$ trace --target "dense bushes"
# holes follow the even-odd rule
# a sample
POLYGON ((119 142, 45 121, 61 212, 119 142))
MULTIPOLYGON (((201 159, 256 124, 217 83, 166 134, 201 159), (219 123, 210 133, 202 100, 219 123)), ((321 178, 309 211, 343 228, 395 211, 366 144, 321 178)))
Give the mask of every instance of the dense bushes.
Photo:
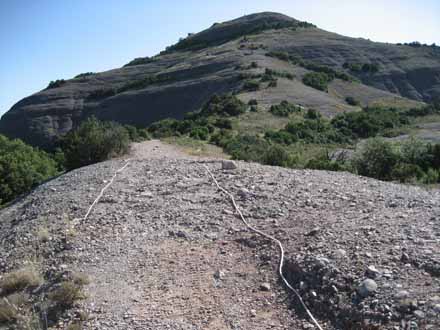
POLYGON ((353 168, 358 174, 384 180, 391 180, 414 183, 419 182, 429 184, 440 182, 439 162, 440 156, 440 145, 436 145, 426 144, 415 139, 409 139, 403 142, 397 143, 388 142, 382 139, 377 138, 368 140, 359 147, 352 162, 353 168))
POLYGON ((282 101, 279 105, 273 105, 271 106, 270 111, 273 115, 281 117, 288 117, 290 114, 301 111, 301 108, 290 103, 286 101, 282 101))
POLYGON ((400 127, 409 123, 409 121, 405 113, 392 108, 387 109, 379 108, 367 108, 362 111, 356 112, 349 112, 337 115, 331 122, 333 126, 345 135, 355 139, 373 137, 380 133, 384 133, 388 130, 400 127))
POLYGON ((18 196, 29 191, 37 185, 50 178, 58 173, 56 162, 46 153, 25 144, 19 140, 10 140, 0 134, 0 206, 12 200, 18 196))
POLYGON ((62 140, 62 146, 65 156, 65 167, 69 170, 107 160, 111 157, 117 155, 121 155, 128 152, 130 139, 127 130, 123 127, 115 123, 107 122, 99 122, 96 118, 92 117, 85 121, 76 129, 68 133, 62 140))
POLYGON ((319 90, 327 92, 328 90, 328 85, 332 80, 332 78, 327 74, 323 72, 312 72, 305 74, 303 78, 303 83, 308 86, 312 87, 319 90))
POLYGON ((237 116, 245 112, 247 108, 246 104, 244 103, 236 97, 232 95, 226 94, 228 95, 219 96, 215 95, 202 107, 201 111, 201 115, 206 116, 212 115, 216 115, 237 116))

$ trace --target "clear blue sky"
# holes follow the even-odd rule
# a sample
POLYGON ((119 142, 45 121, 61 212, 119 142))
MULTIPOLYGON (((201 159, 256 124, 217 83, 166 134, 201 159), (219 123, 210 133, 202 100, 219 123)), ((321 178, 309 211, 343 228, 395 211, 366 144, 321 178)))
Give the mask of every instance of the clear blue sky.
POLYGON ((440 0, 283 0, 278 1, 242 0, 203 1, 199 0, 155 0, 0 0, 0 115, 22 98, 43 89, 51 79, 70 78, 79 73, 91 71, 98 72, 121 66, 136 57, 154 55, 190 32, 197 32, 213 24, 255 12, 272 11, 281 12, 298 19, 312 22, 321 28, 349 36, 369 38, 376 41, 400 42, 415 41, 440 44, 440 0))

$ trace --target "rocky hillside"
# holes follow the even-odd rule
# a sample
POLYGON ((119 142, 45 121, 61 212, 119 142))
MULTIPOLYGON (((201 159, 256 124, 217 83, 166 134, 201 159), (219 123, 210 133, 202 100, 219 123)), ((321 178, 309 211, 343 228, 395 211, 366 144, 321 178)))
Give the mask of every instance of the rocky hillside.
MULTIPOLYGON (((299 292, 324 329, 438 329, 440 308, 440 225, 440 192, 381 182, 344 173, 292 170, 239 162, 236 169, 223 170, 220 160, 192 158, 156 141, 138 144, 125 170, 121 172, 85 221, 83 217, 92 202, 118 169, 127 163, 122 158, 73 171, 38 187, 34 192, 0 212, 0 296, 16 302, 19 289, 33 304, 33 317, 39 316, 52 329, 76 329, 73 324, 92 329, 314 329, 298 302, 281 284, 276 274, 278 252, 272 243, 249 232, 235 215, 231 204, 215 187, 204 167, 208 166, 222 185, 235 195, 239 206, 251 224, 280 239, 285 247, 288 259, 284 272, 299 292), (27 286, 11 285, 11 274, 24 269, 33 269, 34 277, 41 277, 38 282, 21 275, 21 280, 31 284, 27 286), (73 296, 71 288, 81 283, 85 294, 75 293, 71 302, 57 294, 61 289, 73 296)), ((13 320, 6 324, 3 319, 0 329, 14 329, 13 320)), ((0 322, 5 306, 0 302, 0 322)))
POLYGON ((214 93, 236 92, 244 100, 255 98, 266 107, 284 100, 310 108, 314 108, 329 116, 342 111, 357 110, 357 106, 347 104, 346 97, 353 97, 363 106, 376 104, 403 106, 417 106, 419 101, 430 101, 440 96, 440 51, 438 47, 398 45, 372 42, 368 40, 349 38, 322 30, 309 23, 301 22, 283 15, 272 13, 261 13, 243 17, 229 22, 214 24, 211 28, 194 35, 190 35, 160 54, 151 58, 138 58, 121 68, 99 73, 80 74, 73 79, 54 81, 48 88, 22 100, 12 107, 0 120, 0 133, 12 137, 19 137, 34 145, 48 146, 59 136, 68 131, 84 118, 93 114, 102 119, 109 119, 140 126, 168 117, 182 118, 185 113, 197 110, 214 93), (328 91, 321 91, 305 85, 302 78, 308 73, 322 70, 336 72, 336 78, 329 83, 328 91), (277 83, 265 82, 262 77, 268 68, 277 78, 277 83), (257 78, 262 80, 258 89, 247 81, 257 78))

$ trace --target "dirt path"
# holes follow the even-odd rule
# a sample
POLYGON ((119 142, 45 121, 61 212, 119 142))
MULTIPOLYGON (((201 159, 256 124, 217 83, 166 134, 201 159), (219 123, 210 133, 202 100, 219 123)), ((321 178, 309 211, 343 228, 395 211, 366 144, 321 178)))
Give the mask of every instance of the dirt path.
MULTIPOLYGON (((176 147, 155 140, 135 145, 128 168, 118 176, 86 221, 81 220, 89 206, 116 170, 122 167, 124 160, 117 159, 72 171, 38 188, 29 196, 0 212, 0 273, 18 268, 36 252, 33 242, 36 234, 43 227, 50 235, 50 240, 38 246, 40 266, 46 273, 83 272, 89 276, 88 299, 77 306, 76 311, 86 310, 91 318, 84 324, 86 329, 223 330, 312 329, 308 319, 279 282, 276 273, 278 253, 272 244, 249 233, 235 216, 228 200, 218 193, 198 158, 186 155, 176 147)), ((381 182, 344 173, 293 170, 239 162, 237 170, 223 171, 219 160, 207 163, 221 184, 235 195, 240 207, 251 224, 283 240, 290 262, 289 275, 325 329, 342 329, 348 318, 382 323, 382 329, 395 329, 401 322, 431 325, 433 330, 440 324, 435 315, 440 303, 440 225, 440 192, 381 182), (357 288, 369 275, 377 284, 377 291, 364 298, 357 296, 357 288), (403 290, 412 304, 404 310, 394 297, 403 290), (366 275, 369 266, 373 266, 374 274, 366 275)))
POLYGON ((180 148, 176 146, 169 144, 163 142, 159 140, 150 140, 145 142, 137 143, 133 143, 132 148, 131 157, 138 159, 159 159, 163 158, 174 159, 197 159, 197 157, 190 155, 186 153, 180 148))

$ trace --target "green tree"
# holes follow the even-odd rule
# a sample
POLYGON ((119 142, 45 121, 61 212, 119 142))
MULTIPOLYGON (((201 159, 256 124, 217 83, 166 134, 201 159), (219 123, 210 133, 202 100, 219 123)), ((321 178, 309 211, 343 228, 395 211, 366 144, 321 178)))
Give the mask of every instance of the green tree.
POLYGON ((57 163, 45 152, 27 145, 19 140, 12 140, 0 135, 0 205, 10 201, 22 194, 28 192, 37 185, 54 176, 58 173, 57 163))
POLYGON ((382 180, 388 180, 392 179, 392 171, 395 165, 398 163, 399 155, 391 143, 379 138, 375 138, 365 141, 358 149, 353 160, 353 164, 359 175, 371 177, 382 180))
POLYGON ((94 117, 90 117, 85 121, 76 129, 68 133, 62 140, 62 148, 64 152, 66 168, 70 170, 103 161, 117 155, 121 155, 127 153, 129 149, 129 145, 130 141, 128 132, 124 127, 118 124, 110 122, 101 122, 94 117))

